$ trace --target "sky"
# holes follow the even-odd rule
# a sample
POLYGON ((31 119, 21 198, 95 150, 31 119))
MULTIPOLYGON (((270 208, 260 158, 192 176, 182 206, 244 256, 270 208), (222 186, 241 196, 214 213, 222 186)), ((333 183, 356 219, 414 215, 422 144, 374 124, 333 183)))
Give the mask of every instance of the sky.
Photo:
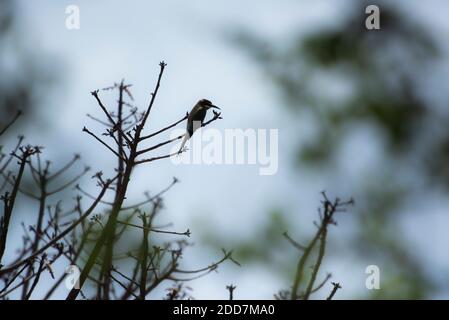
MULTIPOLYGON (((250 237, 256 230, 251 227, 267 221, 269 208, 280 208, 288 212, 301 212, 306 222, 314 218, 320 198, 319 191, 326 189, 326 181, 294 167, 292 159, 297 141, 290 136, 301 134, 301 129, 290 118, 288 112, 279 112, 279 94, 254 62, 229 40, 229 34, 242 28, 268 38, 278 39, 284 37, 291 28, 306 33, 322 22, 337 23, 348 1, 256 1, 184 1, 122 1, 44 1, 19 1, 18 25, 24 35, 24 46, 44 53, 51 57, 51 66, 61 78, 40 107, 49 117, 52 124, 44 127, 37 122, 25 128, 25 135, 31 137, 34 144, 44 144, 49 158, 70 159, 74 152, 82 153, 84 161, 95 171, 115 164, 109 154, 87 136, 80 133, 84 125, 99 132, 100 126, 86 117, 87 113, 99 116, 100 112, 90 92, 96 89, 106 87, 124 78, 125 82, 133 84, 132 90, 136 104, 142 108, 147 105, 158 73, 158 64, 162 59, 168 64, 149 124, 149 131, 153 131, 180 119, 200 98, 208 98, 222 108, 223 119, 213 123, 213 127, 221 131, 234 128, 279 129, 279 171, 273 176, 260 176, 256 165, 198 165, 176 166, 167 160, 140 167, 134 174, 129 201, 138 200, 146 189, 154 194, 169 184, 174 175, 182 181, 164 197, 167 206, 163 213, 163 221, 173 221, 175 229, 184 230, 190 227, 195 248, 189 249, 192 257, 186 264, 196 268, 220 257, 220 252, 212 252, 191 227, 199 220, 205 221, 219 233, 250 237), (65 25, 67 5, 76 4, 80 10, 80 30, 68 30, 65 25)), ((220 273, 210 275, 191 284, 196 298, 224 298, 226 294, 224 287, 231 282, 238 285, 237 297, 243 299, 269 298, 288 283, 261 266, 244 268, 226 264, 220 273)), ((435 1, 434 5, 424 6, 417 1, 401 2, 409 11, 424 21, 431 21, 430 25, 444 36, 449 34, 449 24, 444 13, 448 10, 436 10, 435 6, 447 8, 447 3, 435 1)), ((329 267, 346 285, 339 298, 349 297, 364 289, 364 265, 359 266, 360 274, 347 273, 347 265, 336 261, 329 267)), ((447 239, 441 225, 448 221, 444 212, 437 212, 438 219, 433 226, 434 236, 447 239)), ((432 254, 430 259, 440 259, 441 266, 448 266, 449 262, 438 254, 432 254)), ((415 223, 404 226, 405 233, 413 234, 415 223)), ((106 101, 113 103, 114 98, 102 91, 106 101)), ((430 222, 418 220, 419 224, 430 222)))

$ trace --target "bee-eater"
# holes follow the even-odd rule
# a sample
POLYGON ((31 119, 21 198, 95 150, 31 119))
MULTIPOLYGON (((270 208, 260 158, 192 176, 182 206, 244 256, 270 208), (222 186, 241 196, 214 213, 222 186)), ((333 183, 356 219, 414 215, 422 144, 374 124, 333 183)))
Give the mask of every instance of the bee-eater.
POLYGON ((196 130, 202 126, 208 109, 213 108, 220 109, 220 108, 212 104, 212 102, 206 99, 201 99, 194 106, 189 114, 187 121, 187 131, 182 141, 181 146, 178 152, 179 154, 184 147, 184 146, 187 141, 193 134, 196 130))

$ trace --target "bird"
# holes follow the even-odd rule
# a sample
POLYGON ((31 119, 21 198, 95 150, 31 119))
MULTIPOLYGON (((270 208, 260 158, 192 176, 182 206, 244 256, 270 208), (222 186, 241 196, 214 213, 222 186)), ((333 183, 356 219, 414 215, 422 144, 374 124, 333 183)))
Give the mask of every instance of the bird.
POLYGON ((213 105, 211 101, 207 99, 202 99, 197 102, 188 115, 186 133, 183 138, 180 149, 179 148, 178 154, 181 153, 184 146, 188 139, 190 139, 194 132, 203 125, 204 120, 207 112, 210 108, 215 108, 221 110, 218 106, 213 105))

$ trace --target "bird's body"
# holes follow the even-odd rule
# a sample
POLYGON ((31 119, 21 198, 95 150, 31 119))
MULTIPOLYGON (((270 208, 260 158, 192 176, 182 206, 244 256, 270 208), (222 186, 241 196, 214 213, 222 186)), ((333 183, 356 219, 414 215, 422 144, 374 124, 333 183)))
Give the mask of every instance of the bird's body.
POLYGON ((207 112, 208 108, 215 108, 220 109, 220 108, 212 104, 209 100, 205 99, 200 99, 195 105, 190 112, 187 120, 187 124, 186 133, 184 136, 178 153, 180 153, 184 147, 184 146, 188 139, 192 136, 195 131, 203 125, 207 112))

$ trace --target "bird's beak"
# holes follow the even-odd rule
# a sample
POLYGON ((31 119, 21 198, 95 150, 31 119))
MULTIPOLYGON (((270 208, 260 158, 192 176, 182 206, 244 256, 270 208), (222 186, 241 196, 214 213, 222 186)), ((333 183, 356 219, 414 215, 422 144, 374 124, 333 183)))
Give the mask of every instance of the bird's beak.
POLYGON ((219 107, 214 105, 210 105, 210 107, 215 108, 221 110, 221 108, 219 108, 219 107))

